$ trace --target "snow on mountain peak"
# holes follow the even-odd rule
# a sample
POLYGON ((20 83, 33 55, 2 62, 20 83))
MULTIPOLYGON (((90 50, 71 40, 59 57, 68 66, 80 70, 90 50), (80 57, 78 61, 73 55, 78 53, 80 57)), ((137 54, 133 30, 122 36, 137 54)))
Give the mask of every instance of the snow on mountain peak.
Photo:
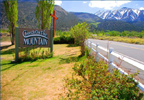
POLYGON ((144 14, 144 10, 133 9, 125 7, 122 8, 117 10, 102 11, 97 12, 94 14, 102 18, 103 19, 113 19, 117 20, 130 21, 143 21, 144 14))
POLYGON ((135 9, 131 9, 138 15, 139 15, 140 11, 140 10, 135 9))

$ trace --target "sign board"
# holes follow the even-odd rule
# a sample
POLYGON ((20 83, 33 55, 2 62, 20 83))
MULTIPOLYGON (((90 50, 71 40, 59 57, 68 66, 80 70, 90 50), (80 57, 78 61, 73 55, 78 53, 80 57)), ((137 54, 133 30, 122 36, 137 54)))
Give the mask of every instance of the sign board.
POLYGON ((49 30, 35 29, 21 28, 17 28, 16 26, 15 31, 15 60, 17 63, 19 56, 19 47, 31 47, 29 48, 36 47, 50 47, 50 51, 52 54, 53 50, 53 35, 52 31, 54 30, 49 30))
POLYGON ((18 36, 19 34, 18 39, 19 39, 18 42, 19 42, 18 46, 21 47, 50 47, 51 43, 51 36, 50 32, 51 34, 50 30, 35 29, 21 28, 19 28, 18 36))

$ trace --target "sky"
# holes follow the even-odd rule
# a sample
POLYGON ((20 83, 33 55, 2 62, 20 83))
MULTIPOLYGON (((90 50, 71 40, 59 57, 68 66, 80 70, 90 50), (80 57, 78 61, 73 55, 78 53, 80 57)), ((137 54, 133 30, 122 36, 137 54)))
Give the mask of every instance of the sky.
POLYGON ((80 0, 79 1, 73 0, 74 1, 70 0, 56 0, 55 3, 55 5, 59 5, 60 6, 64 9, 69 12, 82 12, 93 13, 93 14, 97 12, 98 11, 113 10, 119 9, 123 7, 126 7, 135 9, 144 10, 144 2, 143 0, 137 1, 139 0, 126 0, 128 1, 124 0, 112 0, 114 1, 110 0, 88 0, 84 1, 80 0))

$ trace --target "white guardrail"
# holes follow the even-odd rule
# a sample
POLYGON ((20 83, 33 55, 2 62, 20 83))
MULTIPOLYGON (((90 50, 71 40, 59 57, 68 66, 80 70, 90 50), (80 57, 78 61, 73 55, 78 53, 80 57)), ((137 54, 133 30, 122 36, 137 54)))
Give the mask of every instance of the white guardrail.
MULTIPOLYGON (((89 49, 90 47, 90 54, 91 56, 93 51, 96 52, 96 61, 98 62, 99 61, 99 57, 100 57, 106 61, 107 62, 108 62, 110 72, 112 72, 113 67, 119 70, 120 73, 122 74, 129 75, 125 72, 123 71, 125 70, 123 70, 117 66, 117 65, 113 63, 113 56, 118 58, 129 64, 134 66, 142 70, 144 70, 144 65, 140 63, 130 59, 126 57, 124 57, 121 55, 117 53, 113 52, 114 50, 115 49, 111 48, 108 50, 100 46, 98 45, 100 44, 95 44, 88 40, 86 40, 86 44, 88 47, 89 49), (108 59, 100 53, 99 54, 99 49, 100 49, 108 53, 108 59), (94 47, 97 49, 92 48, 94 47)), ((138 84, 137 86, 144 92, 144 85, 136 80, 135 78, 134 80, 139 83, 138 84)))

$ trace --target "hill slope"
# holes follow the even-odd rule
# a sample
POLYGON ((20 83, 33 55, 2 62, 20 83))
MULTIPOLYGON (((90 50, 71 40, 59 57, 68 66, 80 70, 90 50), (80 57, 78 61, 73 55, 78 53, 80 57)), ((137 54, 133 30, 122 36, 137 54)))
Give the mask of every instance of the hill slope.
MULTIPOLYGON (((81 13, 74 12, 70 12, 70 13, 66 11, 62 8, 59 6, 55 6, 54 9, 56 12, 56 17, 58 17, 58 20, 54 21, 56 22, 55 26, 56 30, 67 31, 73 26, 77 24, 79 22, 85 21, 91 24, 90 31, 92 31, 96 29, 109 30, 113 30, 120 31, 129 30, 140 31, 144 30, 144 23, 139 21, 140 22, 135 22, 127 23, 122 21, 112 20, 105 20, 101 18, 96 15, 88 13, 84 13, 80 12, 81 13)), ((28 28, 38 28, 38 23, 35 16, 35 10, 37 3, 33 2, 19 2, 18 5, 18 25, 19 27, 28 28)), ((9 22, 7 19, 3 3, 1 3, 1 13, 0 11, 1 18, 0 16, 1 24, 1 28, 8 28, 9 22)), ((52 29, 52 24, 54 23, 51 23, 51 27, 52 29)))
POLYGON ((122 21, 116 20, 112 19, 114 20, 106 19, 108 20, 102 19, 101 18, 94 14, 79 12, 70 12, 73 14, 78 17, 78 18, 91 24, 97 28, 97 29, 104 30, 108 30, 112 31, 110 30, 122 31, 126 30, 131 31, 142 31, 144 28, 142 25, 144 25, 144 23, 142 22, 132 22, 130 23, 122 21))
MULTIPOLYGON (((35 16, 35 9, 37 5, 37 3, 28 2, 24 2, 22 3, 18 3, 18 25, 19 27, 30 28, 38 28, 38 23, 35 16)), ((56 11, 56 15, 58 18, 58 20, 56 20, 56 30, 67 30, 72 26, 73 26, 79 22, 80 21, 77 17, 72 14, 67 12, 59 6, 55 6, 54 9, 56 11)), ((0 11, 1 19, 0 17, 1 23, 1 28, 8 28, 9 22, 7 19, 3 3, 1 3, 1 13, 0 11)))
POLYGON ((86 21, 90 23, 98 22, 102 22, 103 20, 99 17, 96 15, 88 13, 80 12, 69 12, 71 13, 78 17, 80 19, 86 21))
POLYGON ((106 20, 102 22, 103 23, 98 24, 98 28, 102 29, 103 30, 108 30, 113 31, 111 30, 120 31, 121 32, 126 30, 131 31, 140 31, 144 30, 144 28, 137 26, 134 24, 127 23, 122 21, 112 20, 106 20))

